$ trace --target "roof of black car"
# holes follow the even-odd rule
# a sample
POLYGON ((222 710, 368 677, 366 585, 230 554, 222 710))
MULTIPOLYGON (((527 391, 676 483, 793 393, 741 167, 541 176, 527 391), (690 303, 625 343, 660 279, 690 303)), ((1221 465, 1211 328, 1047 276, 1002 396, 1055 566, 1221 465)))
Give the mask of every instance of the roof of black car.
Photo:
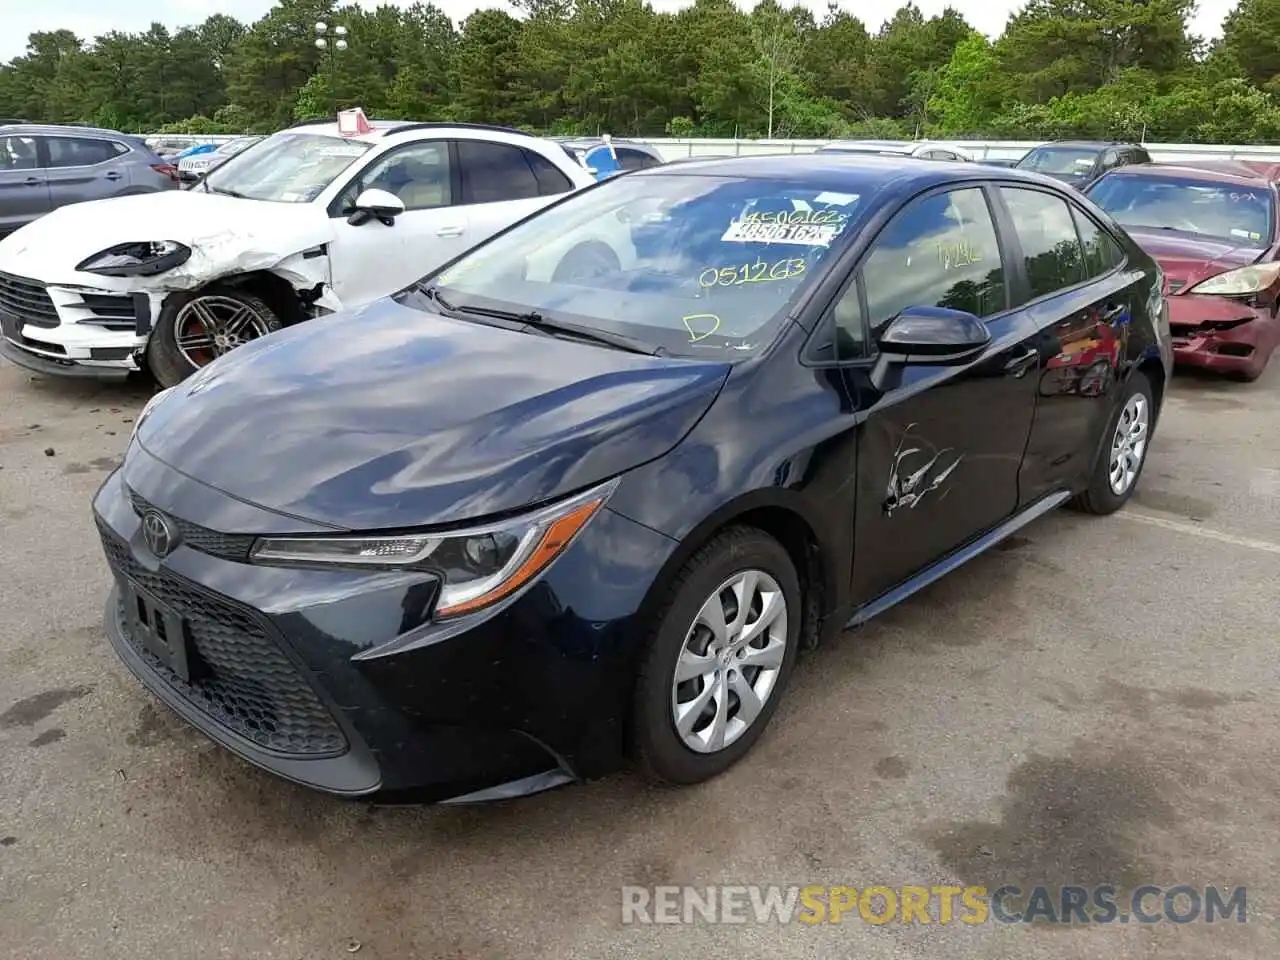
POLYGON ((857 192, 872 186, 903 185, 925 186, 956 181, 1018 178, 1046 182, 1045 178, 1002 167, 948 163, 902 156, 832 151, 817 153, 690 159, 675 165, 668 164, 634 172, 628 176, 718 176, 751 179, 769 179, 813 182, 825 189, 836 191, 844 187, 857 192))

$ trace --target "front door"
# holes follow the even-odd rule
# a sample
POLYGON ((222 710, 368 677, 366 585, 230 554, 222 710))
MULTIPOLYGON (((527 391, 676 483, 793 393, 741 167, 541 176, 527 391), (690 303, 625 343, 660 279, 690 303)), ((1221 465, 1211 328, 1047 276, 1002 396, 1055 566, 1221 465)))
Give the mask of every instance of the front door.
POLYGON ((967 311, 985 319, 993 338, 984 352, 966 363, 954 365, 907 364, 889 382, 873 387, 865 364, 846 368, 846 382, 856 404, 868 410, 859 439, 852 595, 856 603, 869 601, 1009 517, 1018 505, 1018 474, 1034 411, 1039 356, 1033 342, 1037 331, 1023 312, 1009 309, 1012 275, 997 234, 987 192, 978 185, 934 192, 912 202, 886 226, 863 261, 855 284, 837 309, 837 320, 845 327, 859 326, 870 333, 859 338, 873 361, 875 338, 894 316, 909 306, 937 306, 967 311))
POLYGON ((357 173, 330 206, 329 213, 335 234, 329 251, 333 291, 345 307, 359 306, 399 290, 466 250, 474 243, 468 208, 457 205, 448 140, 416 141, 376 157, 357 173), (389 225, 373 218, 357 225, 347 222, 358 196, 366 189, 381 189, 398 197, 406 207, 389 225))
POLYGON ((41 165, 37 140, 33 137, 14 134, 0 137, 0 238, 51 210, 46 172, 41 165))

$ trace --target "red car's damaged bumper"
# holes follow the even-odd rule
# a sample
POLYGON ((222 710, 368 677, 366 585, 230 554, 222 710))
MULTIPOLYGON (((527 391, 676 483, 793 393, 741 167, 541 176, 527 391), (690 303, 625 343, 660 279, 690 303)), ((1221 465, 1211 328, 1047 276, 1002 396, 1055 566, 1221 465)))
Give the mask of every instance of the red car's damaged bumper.
POLYGON ((1241 301, 1219 296, 1186 294, 1167 297, 1175 364, 1255 377, 1261 373, 1280 339, 1280 321, 1269 308, 1255 308, 1241 301))

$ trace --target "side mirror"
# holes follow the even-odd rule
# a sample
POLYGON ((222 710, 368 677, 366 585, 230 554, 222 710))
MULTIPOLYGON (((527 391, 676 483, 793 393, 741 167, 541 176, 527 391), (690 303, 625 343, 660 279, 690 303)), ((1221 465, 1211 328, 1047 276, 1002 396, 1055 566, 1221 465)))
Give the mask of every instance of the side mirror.
POLYGON ((348 224, 359 225, 375 218, 388 226, 392 225, 395 217, 405 212, 405 205, 399 198, 387 191, 371 188, 363 191, 356 199, 354 212, 348 217, 348 224))
POLYGON ((877 341, 879 356, 872 372, 873 383, 881 384, 890 366, 910 364, 946 365, 963 363, 980 353, 990 342, 991 334, 983 321, 972 313, 940 307, 913 306, 899 313, 884 329, 877 341))

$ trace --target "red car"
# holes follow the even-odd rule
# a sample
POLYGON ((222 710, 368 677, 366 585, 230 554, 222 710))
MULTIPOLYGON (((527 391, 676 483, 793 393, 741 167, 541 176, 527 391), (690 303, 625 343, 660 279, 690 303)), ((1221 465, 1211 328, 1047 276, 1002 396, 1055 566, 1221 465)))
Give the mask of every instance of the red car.
POLYGON ((1110 171, 1089 187, 1086 194, 1125 228, 1132 238, 1160 264, 1165 276, 1165 289, 1176 364, 1215 370, 1246 381, 1259 378, 1280 341, 1280 199, 1275 181, 1280 177, 1276 165, 1234 161, 1217 163, 1132 165, 1110 171))

